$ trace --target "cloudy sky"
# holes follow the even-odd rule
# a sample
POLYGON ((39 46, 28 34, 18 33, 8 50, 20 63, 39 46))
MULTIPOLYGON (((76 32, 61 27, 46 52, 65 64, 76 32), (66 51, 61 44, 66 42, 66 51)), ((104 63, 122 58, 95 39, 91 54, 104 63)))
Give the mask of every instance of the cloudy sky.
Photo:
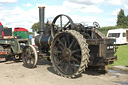
POLYGON ((58 15, 59 14, 64 14, 68 15, 72 18, 75 23, 79 23, 84 22, 85 24, 92 25, 93 20, 94 21, 97 21, 100 25, 101 27, 108 26, 112 26, 116 25, 117 15, 120 9, 122 9, 125 11, 125 15, 128 15, 128 0, 0 0, 0 23, 1 21, 4 26, 15 28, 13 27, 23 27, 29 29, 29 32, 33 23, 38 22, 39 20, 38 6, 45 6, 45 22, 48 20, 52 21, 54 17, 58 15))

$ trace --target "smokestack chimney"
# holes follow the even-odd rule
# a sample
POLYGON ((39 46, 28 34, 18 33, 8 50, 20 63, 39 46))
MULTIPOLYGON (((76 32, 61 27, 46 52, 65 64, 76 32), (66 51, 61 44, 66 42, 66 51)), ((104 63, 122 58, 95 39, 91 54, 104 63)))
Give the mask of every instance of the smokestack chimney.
POLYGON ((40 27, 38 33, 41 35, 45 34, 44 33, 44 15, 45 7, 38 7, 39 9, 39 17, 40 27))

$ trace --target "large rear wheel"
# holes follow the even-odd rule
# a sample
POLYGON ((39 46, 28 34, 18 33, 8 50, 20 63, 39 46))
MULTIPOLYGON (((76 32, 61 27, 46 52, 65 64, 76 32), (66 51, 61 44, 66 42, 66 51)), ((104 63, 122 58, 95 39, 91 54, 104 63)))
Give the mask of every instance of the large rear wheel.
POLYGON ((53 40, 51 46, 51 61, 55 70, 60 75, 64 77, 74 77, 82 73, 88 65, 89 59, 89 53, 88 44, 86 43, 86 39, 82 37, 84 36, 82 35, 78 32, 74 30, 67 30, 62 32, 61 32, 56 35, 53 40))

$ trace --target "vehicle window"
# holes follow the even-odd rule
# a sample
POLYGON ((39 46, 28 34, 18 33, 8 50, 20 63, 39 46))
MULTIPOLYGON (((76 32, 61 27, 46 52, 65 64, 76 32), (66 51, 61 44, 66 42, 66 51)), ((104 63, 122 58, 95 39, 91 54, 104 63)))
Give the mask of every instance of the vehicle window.
POLYGON ((126 37, 126 33, 123 33, 123 37, 126 37))
POLYGON ((110 33, 109 32, 108 37, 114 37, 118 38, 120 35, 120 33, 110 33))

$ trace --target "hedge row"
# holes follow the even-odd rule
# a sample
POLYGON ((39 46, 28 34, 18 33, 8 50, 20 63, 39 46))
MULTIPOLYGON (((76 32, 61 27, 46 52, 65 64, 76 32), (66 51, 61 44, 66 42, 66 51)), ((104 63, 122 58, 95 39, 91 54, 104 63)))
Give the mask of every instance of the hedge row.
POLYGON ((128 28, 128 26, 123 27, 115 26, 110 26, 108 27, 103 27, 99 29, 98 30, 104 34, 107 35, 108 30, 121 28, 125 29, 128 28))

